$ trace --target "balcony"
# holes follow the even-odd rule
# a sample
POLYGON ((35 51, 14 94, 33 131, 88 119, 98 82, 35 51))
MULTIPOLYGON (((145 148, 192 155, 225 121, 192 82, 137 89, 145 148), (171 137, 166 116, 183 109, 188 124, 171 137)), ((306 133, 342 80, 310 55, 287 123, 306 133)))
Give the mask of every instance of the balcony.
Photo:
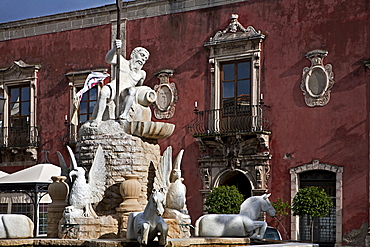
POLYGON ((24 126, 20 126, 4 127, 1 129, 2 133, 1 134, 1 142, 2 146, 9 147, 37 147, 38 145, 38 131, 37 127, 33 126, 26 125, 24 126))
POLYGON ((192 123, 189 126, 190 131, 192 132, 194 137, 241 134, 252 134, 258 132, 269 132, 270 123, 266 117, 266 112, 269 107, 264 105, 254 105, 242 106, 241 105, 234 107, 226 107, 222 109, 217 109, 201 111, 194 110, 196 117, 192 123))

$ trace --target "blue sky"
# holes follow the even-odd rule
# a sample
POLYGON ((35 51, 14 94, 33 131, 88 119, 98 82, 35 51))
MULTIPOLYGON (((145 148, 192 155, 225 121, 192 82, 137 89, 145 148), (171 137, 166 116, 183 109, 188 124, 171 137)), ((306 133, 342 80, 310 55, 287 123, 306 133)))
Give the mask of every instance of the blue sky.
POLYGON ((25 19, 35 17, 49 15, 59 13, 102 6, 115 3, 117 0, 0 0, 0 23, 12 21, 25 19))

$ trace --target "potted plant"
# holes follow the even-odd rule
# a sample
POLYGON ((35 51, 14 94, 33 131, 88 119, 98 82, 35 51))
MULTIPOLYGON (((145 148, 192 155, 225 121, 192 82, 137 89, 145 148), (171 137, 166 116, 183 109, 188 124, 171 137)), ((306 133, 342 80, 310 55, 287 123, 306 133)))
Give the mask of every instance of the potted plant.
POLYGON ((292 207, 293 215, 297 215, 302 216, 307 215, 311 218, 310 233, 311 238, 311 242, 313 242, 313 234, 315 217, 322 217, 328 215, 330 210, 334 206, 331 197, 327 194, 323 188, 316 187, 312 186, 314 187, 309 187, 300 189, 297 193, 293 199, 292 207))

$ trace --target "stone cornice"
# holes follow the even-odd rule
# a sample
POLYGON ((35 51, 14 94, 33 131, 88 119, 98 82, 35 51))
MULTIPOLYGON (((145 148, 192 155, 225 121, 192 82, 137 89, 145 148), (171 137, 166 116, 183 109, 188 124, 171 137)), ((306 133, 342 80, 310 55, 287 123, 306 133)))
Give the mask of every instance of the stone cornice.
MULTIPOLYGON (((0 23, 0 41, 22 38, 51 33, 71 30, 109 24, 116 19, 116 4, 112 4, 99 7, 44 16, 9 22, 4 23, 0 23)), ((215 2, 211 2, 207 0, 180 0, 176 1, 162 0, 139 0, 123 2, 122 17, 131 20, 139 19, 182 12, 213 7, 227 4, 240 2, 244 0, 222 0, 215 2)))

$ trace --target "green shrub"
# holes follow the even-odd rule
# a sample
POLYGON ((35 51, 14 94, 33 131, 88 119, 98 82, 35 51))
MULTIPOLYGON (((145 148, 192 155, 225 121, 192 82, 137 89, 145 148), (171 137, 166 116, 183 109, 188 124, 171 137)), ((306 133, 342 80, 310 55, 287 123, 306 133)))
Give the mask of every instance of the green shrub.
POLYGON ((208 213, 217 214, 238 214, 240 210, 240 205, 243 203, 244 199, 243 195, 241 194, 235 186, 220 186, 213 189, 206 199, 205 206, 206 204, 206 209, 208 213))
POLYGON ((293 215, 308 215, 312 217, 322 217, 329 214, 330 209, 333 205, 331 197, 321 188, 317 187, 306 187, 308 188, 303 188, 298 191, 296 195, 293 199, 292 207, 293 215))
POLYGON ((291 210, 291 205, 290 207, 289 202, 282 202, 282 199, 280 198, 278 198, 276 202, 271 202, 272 205, 276 211, 276 213, 275 217, 278 217, 280 221, 281 220, 286 216, 288 215, 290 210, 291 210))

